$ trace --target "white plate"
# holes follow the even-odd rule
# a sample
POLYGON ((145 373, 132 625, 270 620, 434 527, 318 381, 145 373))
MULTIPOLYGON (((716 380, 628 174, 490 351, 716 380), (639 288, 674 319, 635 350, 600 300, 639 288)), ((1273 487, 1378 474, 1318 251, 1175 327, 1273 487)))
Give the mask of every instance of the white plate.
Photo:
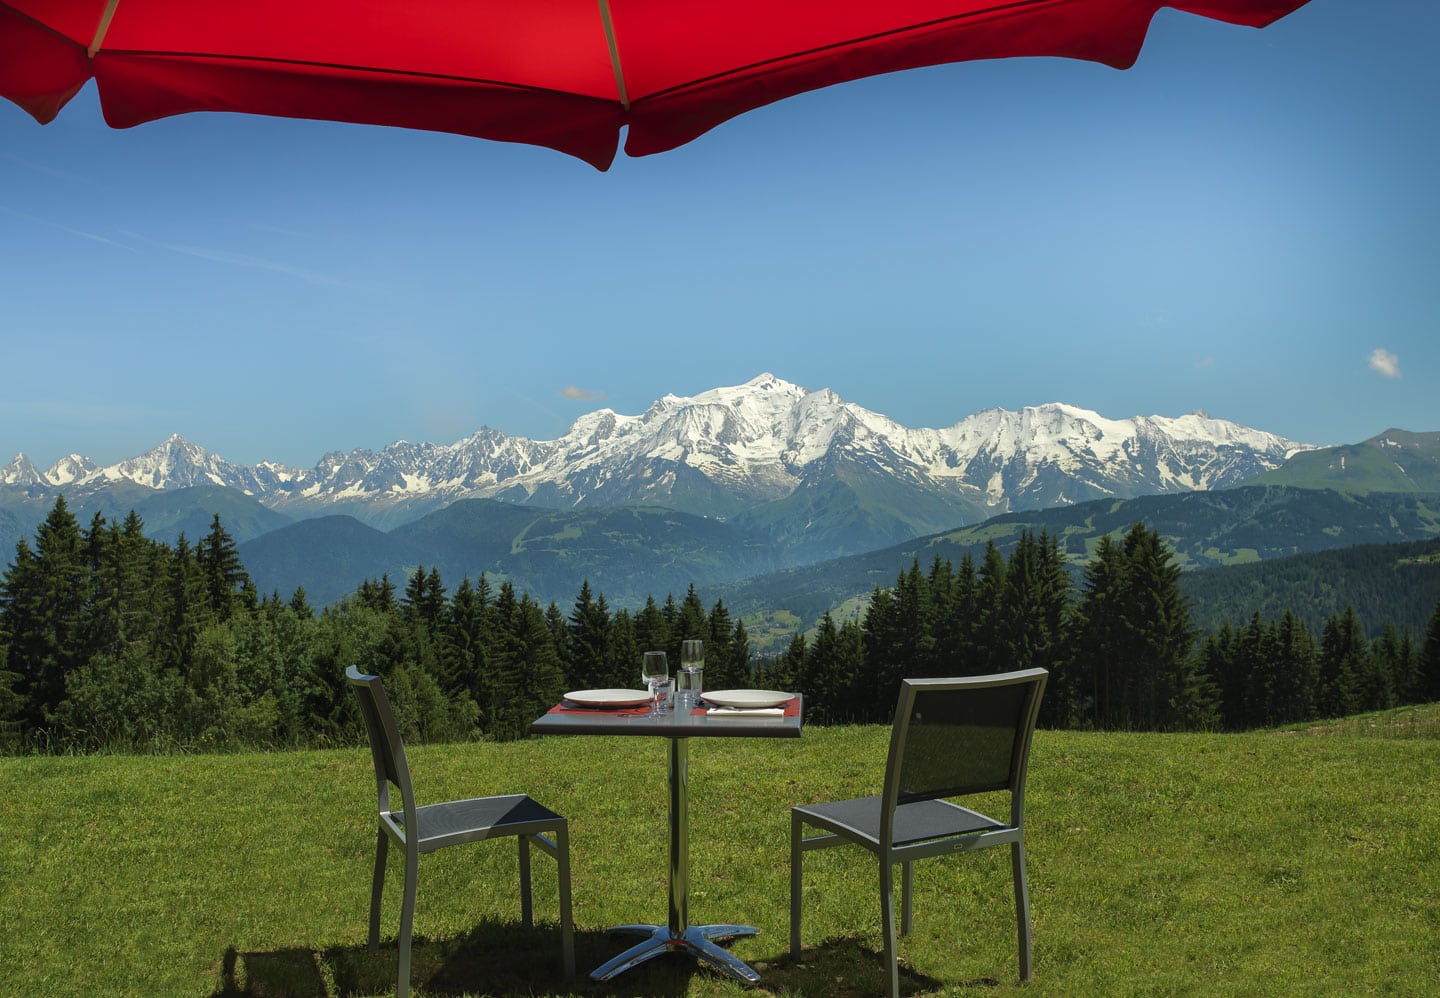
POLYGON ((651 696, 647 691, 626 689, 595 689, 568 692, 564 695, 564 699, 578 705, 593 707, 620 707, 635 706, 651 702, 651 696))
POLYGON ((794 694, 772 690, 741 690, 704 691, 701 697, 706 701, 717 706, 739 708, 762 708, 775 707, 787 703, 794 698, 794 694))

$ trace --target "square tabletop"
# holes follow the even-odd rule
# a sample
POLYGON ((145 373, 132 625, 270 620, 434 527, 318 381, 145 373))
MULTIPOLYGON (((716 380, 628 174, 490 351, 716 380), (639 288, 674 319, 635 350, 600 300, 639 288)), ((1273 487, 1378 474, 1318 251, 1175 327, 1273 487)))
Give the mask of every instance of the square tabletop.
POLYGON ((787 705, 784 716, 747 716, 710 714, 704 706, 693 709, 679 708, 660 715, 600 709, 584 709, 564 704, 558 705, 532 723, 530 730, 533 734, 633 735, 672 737, 749 737, 800 738, 803 722, 803 697, 797 693, 793 702, 787 705))

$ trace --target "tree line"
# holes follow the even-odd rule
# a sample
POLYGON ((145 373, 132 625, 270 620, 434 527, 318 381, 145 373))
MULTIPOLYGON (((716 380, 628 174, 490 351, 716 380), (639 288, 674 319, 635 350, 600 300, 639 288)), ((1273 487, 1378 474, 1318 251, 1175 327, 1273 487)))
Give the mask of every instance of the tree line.
POLYGON ((436 568, 417 567, 400 590, 387 576, 367 581, 351 596, 317 614, 300 588, 286 598, 258 593, 218 515, 198 543, 151 541, 134 511, 118 523, 97 514, 82 529, 61 497, 0 578, 0 749, 8 752, 293 747, 355 742, 361 735, 342 673, 351 663, 385 678, 406 736, 420 740, 523 737, 531 721, 571 689, 637 686, 641 652, 665 648, 676 660, 682 639, 706 641, 706 687, 764 686, 805 692, 808 724, 888 723, 901 677, 980 674, 1039 665, 1052 671, 1041 719, 1046 726, 1144 730, 1235 729, 1351 713, 1440 697, 1440 603, 1421 642, 1390 627, 1370 641, 1352 610, 1332 617, 1317 640, 1292 614, 1225 627, 1201 640, 1177 585, 1179 571, 1161 538, 1138 523, 1120 540, 1102 538, 1077 588, 1053 537, 1025 533, 1007 557, 991 544, 980 562, 936 560, 924 573, 915 562, 888 588, 877 587, 863 616, 838 623, 827 613, 811 635, 797 635, 780 655, 755 656, 742 623, 718 600, 707 610, 694 589, 633 611, 613 608, 584 581, 568 612, 481 575, 448 591, 436 568))

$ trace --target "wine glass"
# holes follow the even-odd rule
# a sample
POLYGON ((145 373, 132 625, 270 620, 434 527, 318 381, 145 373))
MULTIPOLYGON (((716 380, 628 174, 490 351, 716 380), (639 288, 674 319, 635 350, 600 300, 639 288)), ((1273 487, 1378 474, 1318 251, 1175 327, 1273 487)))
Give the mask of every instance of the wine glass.
POLYGON ((667 659, 665 651, 648 651, 643 654, 642 667, 642 679, 651 695, 652 701, 652 713, 662 713, 665 705, 661 703, 662 697, 668 697, 668 691, 662 692, 661 687, 669 685, 669 676, 667 659))

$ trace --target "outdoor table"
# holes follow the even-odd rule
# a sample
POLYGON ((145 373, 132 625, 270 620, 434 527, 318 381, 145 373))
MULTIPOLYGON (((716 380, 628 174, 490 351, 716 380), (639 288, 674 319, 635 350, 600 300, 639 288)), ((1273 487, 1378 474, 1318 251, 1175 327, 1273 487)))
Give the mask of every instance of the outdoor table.
POLYGON ((757 934, 757 927, 737 924, 689 925, 688 920, 688 801, 687 746, 690 737, 740 737, 799 738, 802 730, 803 700, 798 693, 780 717, 727 717, 708 714, 705 705, 657 715, 624 710, 584 709, 563 702, 535 721, 530 729, 533 734, 615 735, 659 736, 669 738, 669 903, 668 926, 642 924, 613 926, 610 932, 646 937, 589 973, 592 980, 605 981, 663 952, 684 951, 738 980, 751 984, 759 981, 759 973, 713 941, 757 934))

